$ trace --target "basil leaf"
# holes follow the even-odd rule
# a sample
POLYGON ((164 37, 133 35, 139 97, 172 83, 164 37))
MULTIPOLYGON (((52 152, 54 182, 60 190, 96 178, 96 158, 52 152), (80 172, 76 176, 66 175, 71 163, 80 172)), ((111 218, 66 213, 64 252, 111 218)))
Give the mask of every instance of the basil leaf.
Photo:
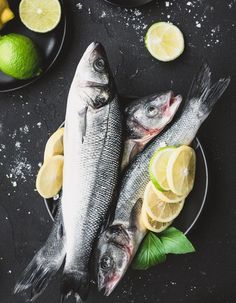
POLYGON ((137 253, 133 262, 132 267, 135 269, 142 270, 146 270, 151 267, 160 263, 165 262, 166 258, 164 247, 162 243, 158 237, 153 233, 149 232, 143 241, 137 253))
POLYGON ((164 247, 164 250, 166 254, 183 254, 195 252, 195 249, 191 243, 184 234, 180 231, 173 227, 171 227, 161 233, 160 236, 161 241, 164 247))

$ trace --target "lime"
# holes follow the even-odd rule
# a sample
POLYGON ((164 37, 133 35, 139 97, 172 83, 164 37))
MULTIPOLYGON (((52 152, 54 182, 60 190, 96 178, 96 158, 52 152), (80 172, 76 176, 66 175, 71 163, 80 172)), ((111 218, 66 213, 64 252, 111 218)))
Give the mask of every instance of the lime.
POLYGON ((51 198, 58 194, 60 190, 62 187, 63 173, 64 157, 61 155, 56 155, 46 161, 40 169, 37 176, 36 183, 36 188, 40 195, 44 198, 51 198))
POLYGON ((145 191, 144 198, 143 206, 145 210, 150 217, 152 219, 156 221, 164 223, 172 221, 178 216, 182 209, 184 205, 184 200, 181 201, 177 203, 168 203, 163 201, 156 195, 156 191, 154 186, 151 181, 147 186, 145 191))
POLYGON ((145 38, 145 43, 148 50, 152 56, 161 61, 165 62, 174 60, 182 54, 184 50, 184 38, 182 32, 174 25, 170 23, 164 22, 159 22, 154 24, 149 28, 145 38))
POLYGON ((55 155, 62 155, 64 154, 63 139, 64 132, 64 128, 60 128, 54 133, 52 135, 48 140, 45 148, 44 157, 44 161, 46 161, 50 158, 55 155))
POLYGON ((187 146, 181 146, 172 153, 169 160, 167 168, 167 180, 171 191, 180 196, 184 195, 187 196, 193 188, 195 178, 196 162, 196 156, 195 152, 191 147, 187 146))
POLYGON ((61 18, 61 6, 59 0, 22 0, 20 4, 19 11, 20 16, 21 20, 25 26, 31 30, 36 32, 45 33, 50 31, 54 29, 58 24, 61 18))
POLYGON ((166 191, 170 189, 166 178, 166 170, 167 166, 170 156, 175 148, 176 147, 163 147, 165 148, 160 148, 153 156, 151 159, 149 167, 149 172, 151 181, 152 181, 156 188, 160 190, 161 191, 166 191))
POLYGON ((31 39, 25 36, 17 34, 8 34, 0 37, 0 70, 4 73, 17 79, 28 79, 37 76, 41 73, 41 67, 40 69, 41 61, 41 57, 39 51, 37 47, 31 39))

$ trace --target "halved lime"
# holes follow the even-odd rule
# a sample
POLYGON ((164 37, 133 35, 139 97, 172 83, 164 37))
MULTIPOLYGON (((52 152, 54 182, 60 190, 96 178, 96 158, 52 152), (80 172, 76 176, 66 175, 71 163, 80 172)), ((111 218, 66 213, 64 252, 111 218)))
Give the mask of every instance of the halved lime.
POLYGON ((183 35, 179 28, 174 25, 170 23, 164 22, 159 22, 154 24, 149 28, 145 37, 145 43, 148 50, 152 56, 161 61, 165 62, 174 60, 182 54, 185 46, 184 39, 183 35))
POLYGON ((61 18, 61 6, 59 0, 22 0, 20 4, 19 10, 20 18, 24 25, 31 30, 36 32, 45 33, 50 31, 54 29, 58 24, 61 18))
POLYGON ((166 171, 169 159, 175 147, 163 147, 165 148, 160 148, 153 156, 150 161, 149 170, 150 178, 155 187, 161 191, 168 191, 170 188, 167 181, 166 175, 166 171))

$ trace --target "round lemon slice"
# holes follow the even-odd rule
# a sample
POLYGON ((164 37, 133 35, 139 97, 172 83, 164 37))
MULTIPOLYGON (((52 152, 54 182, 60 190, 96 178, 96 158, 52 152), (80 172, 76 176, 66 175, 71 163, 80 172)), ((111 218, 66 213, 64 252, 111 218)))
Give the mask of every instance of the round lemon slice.
POLYGON ((142 208, 141 218, 142 222, 146 228, 147 229, 156 233, 159 233, 163 231, 169 226, 170 226, 172 222, 165 222, 165 223, 154 220, 148 215, 145 209, 146 208, 142 208))
POLYGON ((182 54, 185 46, 184 39, 183 35, 179 28, 174 25, 170 23, 164 22, 159 22, 154 24, 149 28, 145 38, 145 43, 148 50, 154 58, 165 62, 174 60, 182 54))
POLYGON ((167 203, 159 199, 159 198, 156 194, 155 189, 152 183, 150 181, 146 188, 144 196, 144 203, 143 207, 144 207, 148 215, 151 219, 156 221, 158 222, 167 223, 174 220, 179 214, 181 211, 184 205, 184 200, 180 202, 176 203, 167 203))
POLYGON ((60 155, 56 155, 51 158, 43 164, 38 173, 36 181, 36 188, 40 195, 44 198, 51 198, 58 194, 59 192, 62 187, 63 175, 63 171, 64 157, 60 155))
POLYGON ((190 193, 193 188, 195 178, 196 164, 196 156, 195 152, 191 147, 187 146, 181 146, 172 153, 169 160, 167 167, 167 181, 172 192, 173 192, 177 195, 182 196, 186 196, 190 193))
POLYGON ((163 147, 165 148, 160 148, 153 156, 150 161, 149 170, 150 178, 152 182, 157 189, 161 191, 168 191, 170 188, 167 181, 166 174, 167 167, 169 159, 172 153, 175 149, 175 147, 163 147))
POLYGON ((45 148, 44 157, 44 161, 46 161, 50 158, 56 155, 63 155, 64 151, 63 143, 64 129, 65 128, 60 128, 54 133, 52 135, 48 140, 45 148))
POLYGON ((181 201, 185 199, 186 197, 186 195, 181 196, 177 195, 171 191, 164 191, 164 192, 159 190, 155 187, 153 187, 153 189, 155 192, 158 198, 163 201, 167 203, 176 203, 181 201))
POLYGON ((20 18, 22 22, 26 27, 35 32, 44 33, 48 32, 54 29, 58 24, 61 18, 61 6, 59 0, 22 0, 20 3, 19 10, 20 18))

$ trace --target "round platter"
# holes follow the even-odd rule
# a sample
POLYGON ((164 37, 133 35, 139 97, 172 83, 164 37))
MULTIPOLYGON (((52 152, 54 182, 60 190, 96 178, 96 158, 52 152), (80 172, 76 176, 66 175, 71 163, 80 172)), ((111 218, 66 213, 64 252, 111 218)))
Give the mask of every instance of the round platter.
POLYGON ((64 7, 63 0, 60 1, 62 8, 62 14, 60 22, 58 26, 52 31, 44 34, 31 31, 24 26, 20 20, 18 15, 18 11, 19 1, 14 1, 10 2, 10 5, 15 14, 15 18, 8 23, 1 32, 1 35, 5 35, 10 33, 14 33, 21 34, 27 36, 33 40, 37 44, 43 55, 43 63, 42 67, 43 71, 41 75, 37 77, 31 79, 25 80, 20 80, 7 76, 0 71, 0 92, 8 92, 16 90, 26 86, 34 82, 41 77, 51 68, 58 57, 62 49, 64 43, 66 32, 66 16, 64 7))
MULTIPOLYGON (((186 234, 191 230, 197 221, 201 213, 204 206, 207 194, 208 188, 208 170, 207 163, 204 151, 202 146, 198 138, 193 141, 192 146, 196 153, 197 161, 197 165, 195 185, 193 190, 186 200, 185 205, 178 218, 171 224, 186 234)), ((58 207, 60 197, 58 195, 57 199, 44 199, 45 205, 52 220, 54 220, 58 207)), ((60 127, 64 126, 62 124, 60 127)))

